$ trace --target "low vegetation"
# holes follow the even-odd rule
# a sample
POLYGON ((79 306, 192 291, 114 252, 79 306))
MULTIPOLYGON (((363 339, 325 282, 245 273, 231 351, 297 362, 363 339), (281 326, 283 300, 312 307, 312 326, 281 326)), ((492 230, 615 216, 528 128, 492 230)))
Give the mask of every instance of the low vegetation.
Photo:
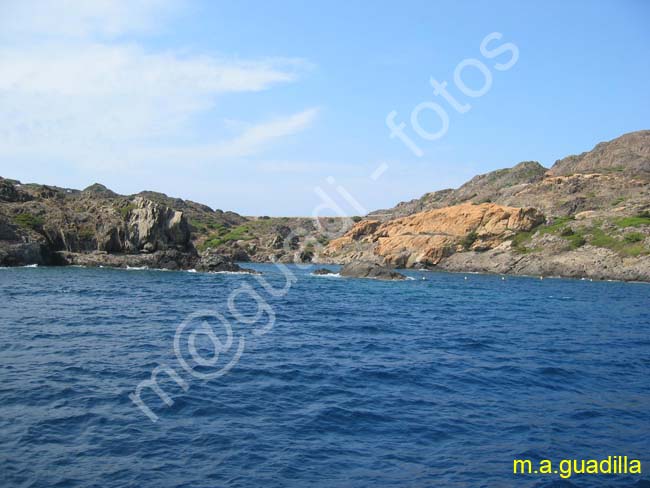
POLYGON ((128 204, 124 206, 119 208, 119 211, 121 216, 123 220, 126 220, 132 210, 136 208, 135 204, 131 203, 128 203, 128 204))
POLYGON ((471 231, 465 236, 461 242, 461 244, 464 250, 469 250, 478 237, 477 233, 475 231, 471 231))
POLYGON ((21 213, 14 218, 14 222, 19 226, 23 228, 35 230, 41 228, 44 222, 43 218, 39 216, 36 216, 30 213, 21 213))
POLYGON ((624 217, 615 219, 614 222, 619 228, 638 227, 648 225, 650 225, 650 216, 645 212, 636 216, 628 217, 624 217))
POLYGON ((643 234, 637 233, 628 234, 620 238, 607 232, 599 226, 595 225, 589 229, 589 244, 597 247, 606 248, 616 252, 624 256, 629 256, 634 257, 650 253, 643 243, 644 238, 643 234))
POLYGON ((607 224, 597 220, 590 226, 572 226, 568 225, 574 220, 571 216, 554 219, 552 223, 540 226, 531 231, 518 233, 512 240, 513 248, 521 253, 538 252, 539 248, 531 247, 530 244, 534 237, 550 234, 556 235, 568 241, 570 249, 576 249, 586 244, 614 251, 623 256, 637 256, 650 254, 650 250, 644 244, 647 235, 640 232, 630 232, 623 234, 616 230, 632 227, 638 227, 650 224, 650 216, 641 214, 634 217, 625 217, 614 219, 607 224))
POLYGON ((567 225, 575 219, 572 217, 557 217, 549 223, 541 225, 530 231, 520 232, 513 237, 512 244, 514 249, 521 253, 539 252, 540 248, 532 247, 528 245, 534 236, 542 236, 550 234, 559 236, 568 241, 571 249, 576 249, 582 246, 587 242, 585 236, 581 231, 577 231, 567 225))
POLYGON ((232 241, 245 240, 250 240, 254 238, 254 236, 250 234, 250 228, 246 225, 242 225, 229 229, 223 226, 218 226, 217 232, 211 233, 208 237, 199 247, 202 250, 209 248, 215 248, 232 241))

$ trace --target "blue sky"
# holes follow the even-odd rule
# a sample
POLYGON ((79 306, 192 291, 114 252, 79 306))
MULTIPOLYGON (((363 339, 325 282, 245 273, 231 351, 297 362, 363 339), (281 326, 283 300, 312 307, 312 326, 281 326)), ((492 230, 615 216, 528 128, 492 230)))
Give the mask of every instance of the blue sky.
MULTIPOLYGON (((85 2, 78 0, 5 0, 0 18, 0 176, 79 188, 98 181, 123 194, 151 189, 249 215, 311 215, 322 202, 314 188, 321 187, 347 214, 387 207, 430 191, 459 185, 474 175, 533 159, 549 167, 558 158, 590 149, 597 143, 631 131, 650 128, 650 28, 650 3, 644 1, 448 2, 423 1, 379 2, 220 1, 124 0, 85 2), (448 115, 448 129, 436 141, 419 138, 412 125, 411 114, 420 103, 435 103, 448 115), (454 72, 466 60, 483 63, 492 82, 484 94, 474 97, 464 95, 455 84, 454 72), (489 59, 481 53, 481 41, 495 31, 502 35, 488 44, 490 51, 508 43, 518 50, 517 62, 505 71, 494 67, 512 60, 512 50, 489 59), (397 138, 391 138, 385 119, 391 111, 423 153, 418 157, 397 138), (460 114, 432 90, 430 78, 448 82, 447 89, 458 102, 472 107, 460 114), (352 206, 336 188, 340 185, 359 203, 352 206), (378 178, 370 177, 379 168, 385 169, 378 178)), ((486 79, 476 67, 463 68, 461 79, 470 90, 480 90, 486 79)), ((441 120, 433 111, 424 109, 417 120, 431 134, 441 128, 441 120)))

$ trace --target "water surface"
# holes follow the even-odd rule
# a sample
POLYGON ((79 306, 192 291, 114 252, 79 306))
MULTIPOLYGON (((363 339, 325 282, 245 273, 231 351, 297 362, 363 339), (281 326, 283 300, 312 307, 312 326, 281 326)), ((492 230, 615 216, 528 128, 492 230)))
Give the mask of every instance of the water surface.
MULTIPOLYGON (((293 265, 296 280, 286 295, 274 297, 252 276, 239 275, 102 269, 60 268, 0 269, 0 486, 303 487, 430 486, 451 487, 547 486, 554 478, 512 476, 512 458, 600 458, 617 454, 640 458, 650 470, 650 285, 634 284, 417 272, 409 272, 414 281, 384 282, 313 276, 293 265), (207 309, 217 310, 233 325, 233 343, 216 364, 196 369, 209 374, 233 359, 240 338, 244 338, 243 354, 228 374, 205 382, 183 370, 172 347, 176 329, 190 313, 207 309), (188 387, 186 392, 162 373, 160 385, 175 402, 169 407, 148 390, 141 397, 160 419, 154 424, 127 396, 162 363, 174 368, 188 387), (259 295, 241 293, 235 303, 248 320, 265 303, 276 317, 272 330, 255 335, 269 319, 264 311, 255 324, 239 324, 228 308, 228 295, 247 282, 259 295)), ((612 476, 605 478, 571 477, 574 486, 633 486, 639 476, 612 476)), ((284 287, 285 275, 273 265, 254 265, 274 288, 284 287)), ((211 344, 198 334, 197 351, 203 355, 211 344)), ((214 328, 225 342, 225 328, 214 328)))

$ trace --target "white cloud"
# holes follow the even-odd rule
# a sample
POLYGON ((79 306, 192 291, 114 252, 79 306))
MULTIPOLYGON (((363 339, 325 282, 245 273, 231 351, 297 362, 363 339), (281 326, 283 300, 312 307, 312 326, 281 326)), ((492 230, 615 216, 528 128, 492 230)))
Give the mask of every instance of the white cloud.
POLYGON ((180 161, 186 164, 200 164, 230 160, 253 155, 258 153, 279 139, 285 138, 309 128, 313 123, 319 112, 319 108, 311 108, 301 112, 248 126, 241 134, 231 139, 209 144, 198 144, 190 146, 168 146, 162 145, 146 148, 133 152, 128 156, 132 162, 154 161, 158 164, 172 164, 180 161))
POLYGON ((259 92, 280 84, 295 82, 310 66, 305 60, 276 58, 247 60, 223 58, 208 54, 182 54, 176 51, 151 50, 135 38, 119 38, 133 32, 145 32, 157 26, 152 20, 176 6, 177 1, 165 0, 40 0, 9 0, 3 9, 0 25, 0 39, 9 39, 0 46, 0 157, 17 156, 66 161, 87 167, 113 165, 117 161, 145 163, 147 156, 162 153, 211 158, 249 156, 274 140, 293 134, 309 126, 316 116, 318 110, 312 109, 241 129, 241 134, 229 141, 216 142, 209 141, 182 142, 191 139, 191 122, 206 113, 214 117, 218 98, 229 93, 259 92))
POLYGON ((35 37, 76 37, 111 38, 134 32, 153 32, 159 23, 181 7, 180 1, 174 0, 3 0, 0 21, 0 37, 29 39, 35 37))
POLYGON ((215 152, 222 157, 238 157, 251 155, 259 150, 274 140, 280 138, 294 134, 303 130, 310 126, 318 115, 318 108, 312 108, 287 117, 283 117, 261 124, 256 125, 248 128, 238 137, 218 147, 215 152))
POLYGON ((275 60, 228 62, 205 56, 183 57, 170 53, 149 53, 136 46, 88 44, 73 49, 68 46, 49 47, 40 49, 0 49, 0 135, 12 135, 16 141, 31 142, 36 138, 69 142, 75 140, 117 143, 170 134, 184 126, 193 115, 213 108, 217 96, 231 92, 252 92, 264 90, 276 84, 296 80, 300 60, 275 60))

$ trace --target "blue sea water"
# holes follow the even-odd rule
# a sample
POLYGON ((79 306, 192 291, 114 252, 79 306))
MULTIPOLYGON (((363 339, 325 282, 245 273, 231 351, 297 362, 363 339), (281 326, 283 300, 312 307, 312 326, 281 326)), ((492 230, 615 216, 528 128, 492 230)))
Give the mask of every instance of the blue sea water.
POLYGON ((42 487, 286 487, 372 487, 645 486, 650 463, 650 285, 420 272, 407 272, 414 280, 390 282, 312 276, 309 269, 288 268, 295 277, 286 293, 276 291, 286 285, 285 272, 272 265, 250 265, 263 272, 267 286, 249 275, 76 268, 0 269, 0 486, 42 487), (575 476, 563 483, 555 476, 513 476, 512 459, 602 459, 612 454, 642 459, 645 475, 575 476), (142 389, 141 399, 159 419, 154 423, 128 396, 161 364, 174 370, 186 391, 164 372, 158 374, 159 386, 174 403, 169 407, 150 389, 142 389), (179 335, 179 355, 173 347, 178 327, 186 325, 179 335), (213 379, 199 379, 195 374, 225 373, 213 379), (189 332, 201 330, 204 321, 215 335, 189 332), (234 290, 240 293, 228 304, 234 290), (179 357, 190 364, 185 370, 179 357))

